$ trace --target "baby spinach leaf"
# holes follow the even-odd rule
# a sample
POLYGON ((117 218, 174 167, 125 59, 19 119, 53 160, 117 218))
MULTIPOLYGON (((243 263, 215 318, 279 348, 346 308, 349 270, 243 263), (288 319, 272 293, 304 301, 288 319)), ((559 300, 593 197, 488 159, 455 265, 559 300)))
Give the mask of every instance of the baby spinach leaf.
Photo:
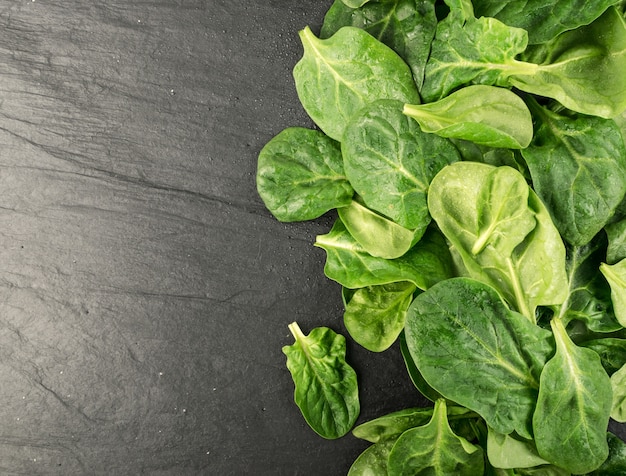
POLYGON ((349 233, 340 219, 337 219, 331 230, 328 234, 318 236, 314 245, 326 250, 327 255, 326 264, 324 269, 326 276, 348 288, 363 288, 367 286, 380 285, 404 281, 411 282, 420 289, 425 289, 440 281, 453 275, 451 258, 444 238, 434 229, 428 230, 419 242, 401 257, 391 260, 371 256, 365 250, 349 233))
POLYGON ((417 366, 428 383, 445 397, 480 414, 490 426, 500 433, 507 434, 514 431, 526 438, 532 437, 531 420, 538 392, 541 369, 553 352, 550 332, 535 325, 516 312, 509 310, 495 289, 481 282, 468 278, 453 278, 440 282, 416 297, 408 310, 405 331, 408 348, 417 366), (480 375, 480 385, 476 385, 476 375, 480 375))
POLYGON ((578 347, 571 341, 562 322, 558 319, 552 319, 551 325, 556 343, 556 353, 546 364, 541 374, 539 393, 533 420, 533 427, 536 445, 540 456, 554 464, 577 474, 593 471, 603 463, 608 455, 608 447, 606 435, 611 407, 611 383, 601 364, 598 355, 590 349, 578 347))
POLYGON ((322 131, 335 140, 341 140, 345 126, 356 111, 377 99, 390 98, 406 102, 419 102, 419 95, 410 70, 404 61, 391 49, 363 30, 355 27, 343 27, 329 39, 318 39, 307 26, 299 33, 304 49, 303 58, 295 65, 293 73, 298 95, 305 110, 322 131))
POLYGON ((611 291, 611 298, 616 318, 623 327, 626 327, 626 259, 625 259, 613 265, 609 265, 604 263, 600 265, 600 270, 610 285, 611 291))
POLYGON ((425 397, 432 402, 434 402, 440 398, 444 398, 441 394, 432 388, 426 381, 417 367, 411 355, 406 342, 406 337, 404 331, 400 335, 400 349, 407 371, 412 382, 418 391, 425 397))
POLYGON ((603 367, 609 376, 610 376, 626 364, 626 339, 610 337, 605 337, 582 342, 578 345, 594 350, 599 356, 603 367))
POLYGON ((524 468, 528 468, 548 464, 549 462, 540 457, 535 446, 531 440, 524 440, 515 438, 510 435, 506 435, 489 428, 487 442, 487 453, 490 464, 497 468, 507 469, 524 468))
POLYGON ((351 236, 362 245, 365 250, 373 256, 389 259, 393 259, 404 255, 419 239, 424 232, 420 230, 418 236, 414 230, 409 230, 367 208, 357 200, 353 200, 349 205, 338 209, 338 214, 351 236))
POLYGON ((347 476, 388 476, 388 457, 397 439, 386 439, 372 445, 362 452, 350 467, 347 476))
POLYGON ((398 282, 376 286, 370 286, 356 290, 346 307, 344 314, 344 323, 352 338, 363 347, 374 352, 382 352, 391 346, 397 339, 404 327, 406 312, 412 300, 413 294, 416 290, 416 286, 409 282, 398 282))
POLYGON ((434 35, 437 23, 433 0, 398 0, 372 1, 358 8, 350 8, 341 0, 335 0, 325 16, 319 37, 326 38, 331 36, 343 26, 353 26, 363 29, 391 48, 402 57, 412 70, 414 79, 418 88, 422 86, 425 66, 430 50, 430 45, 434 35))
POLYGON ((613 0, 597 0, 591 2, 587 0, 569 0, 565 2, 561 0, 473 0, 476 16, 494 17, 506 24, 527 30, 530 44, 544 43, 567 30, 572 30, 590 23, 600 16, 609 7, 617 2, 613 0))
POLYGON ((442 137, 468 140, 484 146, 516 149, 528 147, 533 135, 533 126, 530 112, 522 99, 516 94, 506 89, 483 85, 475 85, 462 88, 437 101, 420 105, 404 105, 403 113, 418 121, 423 132, 434 133, 442 137))
POLYGON ((612 401, 611 418, 622 423, 626 422, 626 364, 610 376, 610 379, 613 392, 612 395, 612 401))
POLYGON ((620 115, 626 108, 626 82, 619 78, 626 78, 626 21, 615 8, 611 7, 599 18, 591 24, 563 33, 549 42, 528 48, 521 57, 524 60, 539 65, 535 73, 529 71, 522 74, 514 74, 509 77, 510 84, 523 91, 555 99, 567 108, 580 113, 610 118, 620 115))
POLYGON ((613 121, 596 117, 579 115, 575 118, 559 115, 541 106, 534 100, 529 100, 537 125, 535 135, 530 146, 521 152, 528 165, 535 190, 550 211, 555 224, 566 241, 574 245, 585 245, 607 224, 626 193, 626 149, 619 130, 613 121))
POLYGON ((441 399, 436 402, 432 418, 428 424, 408 430, 401 435, 394 445, 389 455, 388 468, 390 475, 403 475, 428 474, 435 476, 446 476, 452 474, 460 476, 481 476, 484 472, 484 458, 482 449, 463 438, 456 435, 450 427, 447 417, 446 404, 445 400, 441 399))
POLYGON ((462 261, 468 275, 496 287, 511 305, 534 322, 536 307, 540 305, 558 305, 566 299, 567 279, 565 273, 565 250, 564 245, 544 206, 529 187, 521 174, 510 167, 494 167, 483 163, 467 162, 458 162, 443 169, 431 182, 428 199, 430 213, 462 261))
POLYGON ((345 435, 353 426, 360 412, 357 378, 355 371, 345 360, 346 348, 345 338, 330 329, 323 327, 313 329, 309 335, 304 335, 296 322, 288 326, 296 342, 292 345, 283 347, 283 351, 287 358, 287 366, 292 376, 295 386, 294 399, 310 427, 321 436, 328 439, 335 439, 345 435))
POLYGON ((258 192, 270 212, 279 220, 285 222, 311 220, 317 218, 333 208, 344 206, 350 203, 354 192, 344 174, 342 157, 339 144, 319 131, 298 127, 292 127, 284 130, 278 134, 265 145, 259 153, 256 180, 258 192))
POLYGON ((614 264, 626 258, 626 219, 622 219, 606 226, 605 229, 608 239, 608 245, 606 257, 606 262, 609 264, 614 264))
POLYGON ((469 1, 463 10, 463 5, 452 5, 449 16, 438 23, 435 37, 432 43, 430 56, 426 65, 424 83, 420 92, 425 103, 441 99, 460 86, 472 83, 502 86, 508 86, 508 77, 514 74, 532 74, 537 69, 536 65, 519 61, 515 57, 524 51, 527 45, 527 34, 525 30, 508 26, 496 19, 487 17, 475 18, 469 1))
POLYGON ((402 113, 403 103, 392 100, 381 100, 365 106, 350 122, 346 127, 342 142, 342 150, 345 171, 351 184, 367 206, 390 218, 401 226, 416 231, 416 237, 421 236, 431 220, 427 207, 427 193, 430 181, 438 171, 446 165, 460 159, 457 149, 446 139, 422 132, 418 124, 402 113))

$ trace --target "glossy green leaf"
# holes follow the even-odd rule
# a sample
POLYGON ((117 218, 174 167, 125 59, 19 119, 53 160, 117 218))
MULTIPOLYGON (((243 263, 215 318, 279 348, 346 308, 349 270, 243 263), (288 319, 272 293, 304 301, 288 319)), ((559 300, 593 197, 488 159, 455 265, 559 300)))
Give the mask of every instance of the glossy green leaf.
POLYGON ((458 436, 451 429, 447 418, 446 403, 442 398, 436 402, 432 418, 429 423, 423 426, 408 430, 401 435, 394 445, 389 455, 388 466, 389 475, 406 475, 427 474, 435 476, 447 476, 453 474, 459 476, 481 476, 484 471, 484 456, 481 448, 458 436))
POLYGON ((614 264, 626 258, 626 219, 623 218, 606 226, 605 229, 608 239, 608 246, 606 256, 606 260, 607 264, 614 264))
POLYGON ((351 337, 360 345, 373 352, 381 352, 389 348, 397 339, 404 327, 406 312, 412 300, 413 293, 417 290, 415 284, 408 282, 398 282, 376 286, 370 286, 356 290, 346 307, 344 314, 344 323, 351 337))
POLYGON ((434 133, 442 137, 468 140, 481 145, 514 149, 528 147, 533 135, 533 126, 530 112, 522 99, 516 94, 504 88, 482 85, 475 85, 462 88, 435 102, 418 105, 405 105, 403 112, 417 121, 424 132, 434 133))
POLYGON ((506 24, 527 30, 530 44, 543 43, 568 30, 572 30, 592 22, 597 18, 610 6, 616 3, 616 0, 570 0, 566 1, 558 0, 473 0, 476 16, 494 17, 506 24))
POLYGON ((498 289, 512 306, 533 321, 536 307, 540 305, 554 305, 562 303, 566 297, 567 280, 565 272, 565 247, 546 210, 519 172, 509 167, 496 167, 481 163, 469 162, 458 162, 443 169, 431 182, 428 199, 430 213, 461 259, 468 275, 491 285, 498 289))
POLYGON ((509 77, 510 84, 526 92, 555 99, 567 108, 580 113, 610 118, 620 115, 626 108, 626 81, 622 81, 626 74, 626 21, 615 8, 611 7, 599 18, 589 25, 565 32, 549 42, 527 49, 522 57, 526 61, 539 65, 535 73, 527 74, 517 74, 509 77))
POLYGON ((626 194, 626 148, 620 133, 614 121, 590 116, 571 117, 559 115, 539 105, 533 99, 530 103, 537 124, 537 128, 531 145, 521 152, 529 167, 535 190, 550 212, 555 224, 566 241, 574 245, 583 245, 589 242, 609 221, 626 194))
POLYGON ((532 437, 531 420, 538 392, 541 369, 553 352, 550 332, 533 324, 523 316, 509 309, 493 287, 469 278, 453 278, 437 284, 415 298, 407 314, 405 330, 408 348, 417 366, 428 383, 444 397, 472 410, 481 415, 490 427, 506 435, 514 431, 526 438, 532 437), (480 376, 480 385, 477 385, 476 376, 480 376))
POLYGON ((345 126, 354 114, 364 106, 378 99, 390 98, 406 102, 419 102, 419 95, 410 70, 404 61, 391 49, 363 30, 355 27, 343 27, 329 39, 318 39, 307 26, 299 33, 304 49, 303 58, 295 65, 293 73, 298 95, 305 110, 322 131, 335 140, 341 140, 345 126))
POLYGON ((287 358, 287 366, 292 376, 295 386, 294 399, 306 421, 313 430, 321 436, 328 439, 336 439, 348 433, 353 428, 360 411, 357 377, 355 371, 345 360, 346 344, 344 337, 325 327, 314 328, 308 336, 303 333, 295 321, 289 328, 296 341, 293 345, 283 347, 283 351, 287 358))
POLYGON ((621 476, 626 474, 626 443, 617 436, 611 433, 607 433, 607 440, 609 447, 609 456, 601 466, 596 470, 588 474, 588 476, 621 476))
POLYGON ((362 205, 359 201, 354 200, 348 205, 338 209, 338 215, 353 238, 372 256, 389 259, 397 258, 404 255, 419 239, 424 231, 418 232, 405 228, 362 205))
POLYGON ((525 440, 514 438, 513 436, 500 433, 492 429, 489 429, 487 441, 487 453, 490 464, 497 468, 507 469, 524 468, 529 468, 550 463, 539 456, 535 447, 531 440, 525 440))
POLYGON ((284 129, 265 145, 259 153, 256 179, 257 189, 267 208, 278 220, 286 222, 310 220, 319 217, 331 209, 347 205, 351 202, 354 192, 344 174, 342 157, 339 144, 319 131, 296 127, 284 129))
POLYGON ((430 45, 434 36, 437 22, 433 0, 397 0, 371 1, 358 8, 350 8, 341 0, 336 0, 326 13, 320 34, 321 38, 328 38, 344 26, 353 26, 363 29, 391 48, 402 57, 412 70, 414 79, 418 88, 422 86, 425 66, 430 50, 430 45))
POLYGON ((611 337, 603 337, 582 342, 578 345, 594 350, 599 355, 603 367, 609 376, 611 375, 621 368, 626 364, 626 339, 611 337))
POLYGON ((344 160, 344 168, 351 184, 368 207, 390 218, 405 228, 415 230, 419 238, 431 220, 427 207, 427 194, 430 181, 441 168, 460 159, 457 149, 446 139, 422 132, 417 123, 402 113, 403 103, 392 100, 382 100, 367 105, 354 117, 346 127, 342 143, 342 152, 344 160))
POLYGON ((611 418, 622 423, 626 422, 626 364, 610 376, 612 391, 612 401, 611 418))
POLYGON ((463 5, 452 5, 450 13, 445 19, 439 22, 431 48, 431 53, 426 65, 424 84, 420 91, 425 102, 438 101, 460 86, 474 83, 501 86, 508 85, 508 77, 513 74, 531 73, 538 69, 536 65, 517 61, 516 56, 524 51, 527 45, 527 33, 522 29, 511 27, 494 18, 484 17, 474 18, 470 4, 463 9, 463 5))
POLYGON ((611 383, 596 353, 589 349, 578 347, 571 341, 560 319, 552 319, 551 325, 556 343, 556 353, 546 364, 541 374, 539 393, 533 418, 533 427, 536 445, 540 456, 554 464, 577 474, 589 472, 598 468, 608 456, 608 446, 606 438, 612 399, 611 383))
POLYGON ((613 265, 609 265, 604 263, 600 265, 600 270, 610 285, 611 291, 611 298, 616 318, 623 327, 626 327, 626 259, 625 259, 613 265))
POLYGON ((371 256, 365 250, 349 233, 339 218, 328 234, 318 236, 314 245, 325 250, 327 255, 326 262, 324 269, 326 276, 348 288, 363 288, 368 286, 388 284, 403 281, 411 282, 420 289, 426 289, 436 283, 453 275, 453 271, 451 259, 446 243, 442 236, 434 229, 428 230, 419 242, 401 257, 391 260, 371 256))
POLYGON ((426 381, 416 365, 410 353, 410 351, 406 342, 406 337, 404 331, 400 335, 400 349, 407 371, 412 382, 418 391, 426 398, 433 402, 443 397, 440 393, 433 389, 426 381))
POLYGON ((386 439, 370 446, 361 453, 351 466, 346 476, 388 476, 388 468, 387 461, 392 448, 395 443, 396 439, 386 439))

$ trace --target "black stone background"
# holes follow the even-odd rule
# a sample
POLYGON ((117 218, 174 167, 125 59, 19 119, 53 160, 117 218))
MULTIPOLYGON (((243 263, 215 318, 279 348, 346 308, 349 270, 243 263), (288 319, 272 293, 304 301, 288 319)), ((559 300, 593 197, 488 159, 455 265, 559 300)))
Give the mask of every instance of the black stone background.
MULTIPOLYGON (((281 224, 268 214, 255 190, 256 154, 271 137, 287 126, 313 126, 297 100, 291 72, 302 51, 296 32, 307 25, 317 32, 330 0, 3 0, 0 4, 0 475, 246 475, 342 475, 367 444, 351 436, 326 442, 307 427, 292 399, 293 385, 280 347, 293 342, 286 325, 296 319, 305 332, 322 324, 343 333, 340 287, 323 276, 324 252, 312 246, 316 235, 330 230, 332 214, 310 223, 281 224)), ((407 376, 397 347, 374 355, 349 342, 348 357, 361 377, 361 422, 404 407, 422 404, 407 376)))

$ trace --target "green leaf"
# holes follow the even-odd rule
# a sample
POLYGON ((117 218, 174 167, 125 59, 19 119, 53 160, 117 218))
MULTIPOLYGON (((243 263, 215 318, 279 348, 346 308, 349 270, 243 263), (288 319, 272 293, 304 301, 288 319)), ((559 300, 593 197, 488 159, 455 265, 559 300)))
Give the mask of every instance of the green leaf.
POLYGON ((609 456, 601 466, 596 470, 589 474, 589 476, 618 476, 626 474, 626 443, 612 433, 607 433, 607 440, 609 447, 609 456))
POLYGON ((433 389, 426 381, 416 365, 411 355, 406 342, 406 337, 404 331, 400 335, 400 348, 402 356, 410 378, 415 387, 424 397, 433 402, 443 397, 440 393, 433 389))
POLYGON ((313 430, 321 436, 328 439, 335 439, 343 436, 351 430, 360 412, 356 371, 345 361, 346 347, 345 338, 330 329, 322 327, 313 329, 307 337, 295 322, 288 326, 295 339, 294 345, 283 346, 283 352, 287 357, 287 366, 292 376, 295 386, 294 399, 306 421, 313 430))
POLYGON ((620 115, 626 108, 626 83, 622 78, 626 77, 626 21, 615 8, 611 7, 599 18, 589 25, 565 32, 549 42, 528 48, 522 56, 523 60, 539 65, 536 71, 513 75, 509 77, 510 84, 519 89, 540 96, 554 98, 567 108, 580 113, 610 118, 620 115))
POLYGON ((614 264, 626 258, 626 219, 622 219, 606 226, 605 229, 608 239, 608 245, 606 257, 606 262, 609 264, 614 264))
POLYGON ((610 378, 613 394, 611 414, 611 418, 622 423, 626 422, 626 365, 624 365, 611 376, 610 378))
POLYGON ((314 245, 325 250, 327 255, 326 263, 324 269, 326 276, 348 288, 363 288, 368 286, 388 284, 403 281, 411 282, 420 289, 425 289, 440 281, 453 275, 452 263, 446 243, 442 236, 434 229, 428 230, 419 242, 401 257, 391 260, 371 256, 365 250, 349 233, 340 219, 337 219, 331 230, 328 234, 318 236, 314 245))
POLYGON ((427 207, 427 194, 430 181, 441 168, 460 159, 458 151, 450 141, 440 137, 422 132, 417 123, 402 113, 403 103, 392 100, 381 100, 365 106, 346 127, 342 143, 344 166, 349 181, 368 207, 388 217, 405 228, 416 230, 417 237, 421 236, 431 220, 427 207))
POLYGON ((437 22, 433 0, 399 0, 371 1, 358 8, 350 8, 341 0, 335 0, 325 16, 319 37, 328 38, 344 26, 351 26, 361 28, 391 48, 402 57, 412 70, 414 79, 418 88, 422 86, 425 66, 430 51, 430 47, 436 28, 437 22))
POLYGON ((344 173, 342 157, 339 144, 318 131, 297 127, 292 127, 284 130, 278 134, 265 145, 259 153, 256 180, 258 192, 270 212, 279 220, 285 222, 311 220, 317 218, 333 208, 344 206, 350 203, 354 192, 344 173))
POLYGON ((601 364, 598 355, 590 349, 578 347, 571 341, 562 322, 558 319, 552 319, 551 325, 556 343, 556 353, 546 364, 541 374, 539 393, 533 420, 533 427, 536 445, 540 456, 554 464, 577 474, 593 471, 603 463, 608 455, 608 447, 606 435, 611 407, 612 396, 611 383, 601 364))
POLYGON ((403 112, 417 121, 424 132, 434 133, 442 137, 468 140, 484 146, 517 149, 527 147, 533 137, 533 126, 530 112, 522 99, 514 93, 506 89, 483 85, 475 85, 462 88, 435 102, 419 105, 405 105, 403 112))
POLYGON ((535 308, 540 305, 554 305, 562 303, 566 297, 567 279, 565 273, 565 247, 544 206, 528 186, 523 176, 517 171, 509 167, 495 167, 487 164, 471 162, 458 162, 443 169, 431 182, 428 199, 430 213, 462 261, 468 275, 495 287, 511 305, 534 322, 535 308))
POLYGON ((530 44, 544 43, 567 30, 572 30, 592 22, 597 18, 610 6, 617 2, 613 0, 597 0, 591 1, 582 0, 473 0, 476 16, 494 17, 506 24, 527 30, 530 44))
POLYGON ((582 342, 578 345, 594 350, 599 355, 603 367, 609 376, 610 376, 626 364, 626 339, 609 337, 602 338, 594 339, 582 342))
POLYGON ((293 73, 298 95, 305 110, 322 131, 335 140, 341 140, 345 126, 352 116, 365 105, 379 99, 395 99, 405 102, 419 102, 419 95, 410 70, 404 61, 391 49, 363 30, 355 27, 343 27, 329 39, 318 39, 307 26, 299 33, 304 49, 303 58, 295 65, 293 73))
POLYGON ((387 465, 388 458, 392 448, 395 443, 396 439, 386 439, 370 446, 360 454, 351 466, 348 472, 347 476, 388 476, 387 465))
POLYGON ((585 245, 608 223, 626 194, 626 149, 619 130, 614 121, 590 116, 567 117, 554 113, 531 100, 530 105, 537 123, 537 128, 531 145, 521 152, 528 165, 535 190, 550 212, 555 224, 566 241, 574 245, 585 245))
POLYGON ((528 439, 532 436, 531 421, 537 396, 541 370, 553 351, 550 332, 540 328, 518 313, 510 310, 492 287, 470 278, 453 278, 437 284, 415 298, 407 313, 405 332, 408 347, 412 357, 427 382, 444 397, 472 410, 482 416, 490 427, 503 434, 515 432, 528 439))
POLYGON ((344 314, 344 321, 346 328, 354 340, 363 347, 373 352, 382 352, 391 346, 397 339, 404 327, 406 312, 412 300, 413 293, 417 290, 413 283, 405 282, 399 282, 376 286, 370 286, 356 290, 346 307, 344 314))
POLYGON ((422 234, 422 229, 418 232, 405 228, 367 208, 355 199, 348 205, 338 209, 338 214, 349 233, 367 252, 373 256, 388 259, 398 258, 403 255, 418 241, 422 234))
POLYGON ((432 418, 428 424, 420 427, 408 430, 401 435, 394 445, 389 455, 388 464, 389 475, 406 475, 427 474, 435 476, 447 476, 453 474, 459 476, 481 476, 484 471, 484 458, 482 449, 463 438, 456 435, 450 427, 447 417, 446 404, 445 400, 441 399, 436 402, 432 418))
POLYGON ((539 456, 535 447, 531 440, 525 440, 517 439, 510 435, 506 435, 498 432, 490 428, 488 432, 487 445, 487 453, 490 464, 497 468, 507 469, 524 468, 529 468, 550 463, 539 456))
POLYGON ((605 263, 600 265, 600 270, 610 285, 611 291, 611 298, 616 318, 623 327, 626 327, 626 259, 625 259, 613 265, 609 265, 605 263))

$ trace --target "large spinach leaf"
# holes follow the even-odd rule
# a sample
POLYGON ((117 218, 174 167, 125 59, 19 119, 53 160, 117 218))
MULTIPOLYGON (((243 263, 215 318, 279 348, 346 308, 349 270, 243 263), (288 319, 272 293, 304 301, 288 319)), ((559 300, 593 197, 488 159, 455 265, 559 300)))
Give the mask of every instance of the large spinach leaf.
POLYGON ((420 241, 401 257, 391 260, 371 256, 349 233, 339 218, 328 234, 317 236, 315 245, 325 250, 327 255, 326 263, 324 269, 326 276, 348 288, 363 288, 368 286, 388 284, 403 281, 411 282, 420 289, 426 289, 436 283, 454 275, 451 258, 445 240, 437 230, 431 228, 425 234, 420 241))
POLYGON ((322 327, 313 329, 308 336, 303 333, 296 322, 288 326, 296 342, 289 346, 284 346, 283 351, 287 358, 287 366, 292 376, 295 386, 294 399, 310 427, 324 438, 333 439, 343 436, 352 428, 360 412, 357 377, 355 371, 345 360, 346 348, 345 338, 328 328, 322 327))
POLYGON ((404 103, 393 100, 380 100, 365 106, 347 125, 343 136, 342 149, 345 170, 351 184, 367 206, 390 218, 404 227, 416 231, 416 237, 421 236, 431 220, 427 206, 427 193, 430 182, 436 173, 445 166, 460 159, 458 151, 450 141, 432 134, 423 133, 416 122, 402 113, 404 103))
POLYGON ((529 100, 537 126, 531 145, 521 152, 528 165, 535 190, 550 211, 555 224, 566 241, 577 246, 586 244, 608 223, 626 193, 626 149, 619 130, 614 121, 596 117, 580 115, 574 118, 557 114, 540 105, 534 100, 529 100))
POLYGON ((513 149, 528 147, 533 135, 533 126, 530 112, 522 99, 516 94, 504 88, 482 85, 472 85, 460 89, 437 101, 419 105, 404 105, 403 112, 417 121, 424 132, 433 133, 443 137, 468 140, 480 145, 513 149))
POLYGON ((431 182, 428 199, 430 213, 459 256, 469 276, 487 283, 497 288, 511 305, 534 322, 536 307, 540 305, 559 305, 566 299, 567 280, 565 272, 565 247, 544 206, 529 187, 521 174, 510 167, 496 167, 481 163, 469 162, 458 162, 443 169, 431 182))
POLYGON ((412 69, 414 79, 418 88, 422 86, 425 66, 430 50, 430 45, 436 29, 437 22, 433 0, 390 0, 369 2, 358 8, 352 8, 348 6, 341 0, 335 0, 325 15, 323 24, 320 33, 320 38, 327 38, 331 36, 344 26, 353 26, 363 29, 398 53, 412 69))
POLYGON ((428 474, 434 476, 447 476, 452 474, 460 476, 481 476, 484 472, 484 457, 482 449, 454 433, 450 427, 447 417, 446 404, 445 399, 440 399, 435 404, 432 418, 428 424, 408 430, 398 438, 389 455, 388 464, 389 475, 405 475, 428 474))
POLYGON ((299 32, 304 50, 302 58, 296 65, 293 72, 298 95, 305 110, 322 131, 335 140, 341 140, 345 126, 355 112, 376 99, 391 98, 406 102, 419 102, 420 98, 409 67, 394 51, 363 30, 355 27, 343 27, 329 39, 318 39, 308 27, 299 32))
POLYGON ((551 325, 556 343, 556 353, 545 365, 541 374, 540 384, 533 421, 533 428, 536 445, 540 456, 551 462, 576 474, 580 474, 596 470, 608 457, 608 447, 606 435, 611 409, 612 397, 611 383, 601 364, 599 356, 590 349, 578 347, 571 341, 562 322, 558 319, 552 319, 551 325))
POLYGON ((280 132, 265 145, 259 153, 256 180, 258 192, 268 209, 278 220, 286 222, 310 220, 319 217, 331 209, 344 206, 350 203, 354 192, 344 174, 342 157, 339 144, 319 131, 296 127, 291 127, 280 132))
POLYGON ((507 434, 514 431, 526 438, 532 437, 531 421, 539 388, 539 380, 542 368, 553 352, 550 332, 533 324, 521 315, 509 309, 493 287, 469 278, 452 278, 439 283, 415 298, 407 313, 405 333, 408 347, 417 366, 428 383, 445 397, 480 414, 490 426, 500 433, 507 434), (480 375, 480 385, 476 385, 476 375, 480 375))

